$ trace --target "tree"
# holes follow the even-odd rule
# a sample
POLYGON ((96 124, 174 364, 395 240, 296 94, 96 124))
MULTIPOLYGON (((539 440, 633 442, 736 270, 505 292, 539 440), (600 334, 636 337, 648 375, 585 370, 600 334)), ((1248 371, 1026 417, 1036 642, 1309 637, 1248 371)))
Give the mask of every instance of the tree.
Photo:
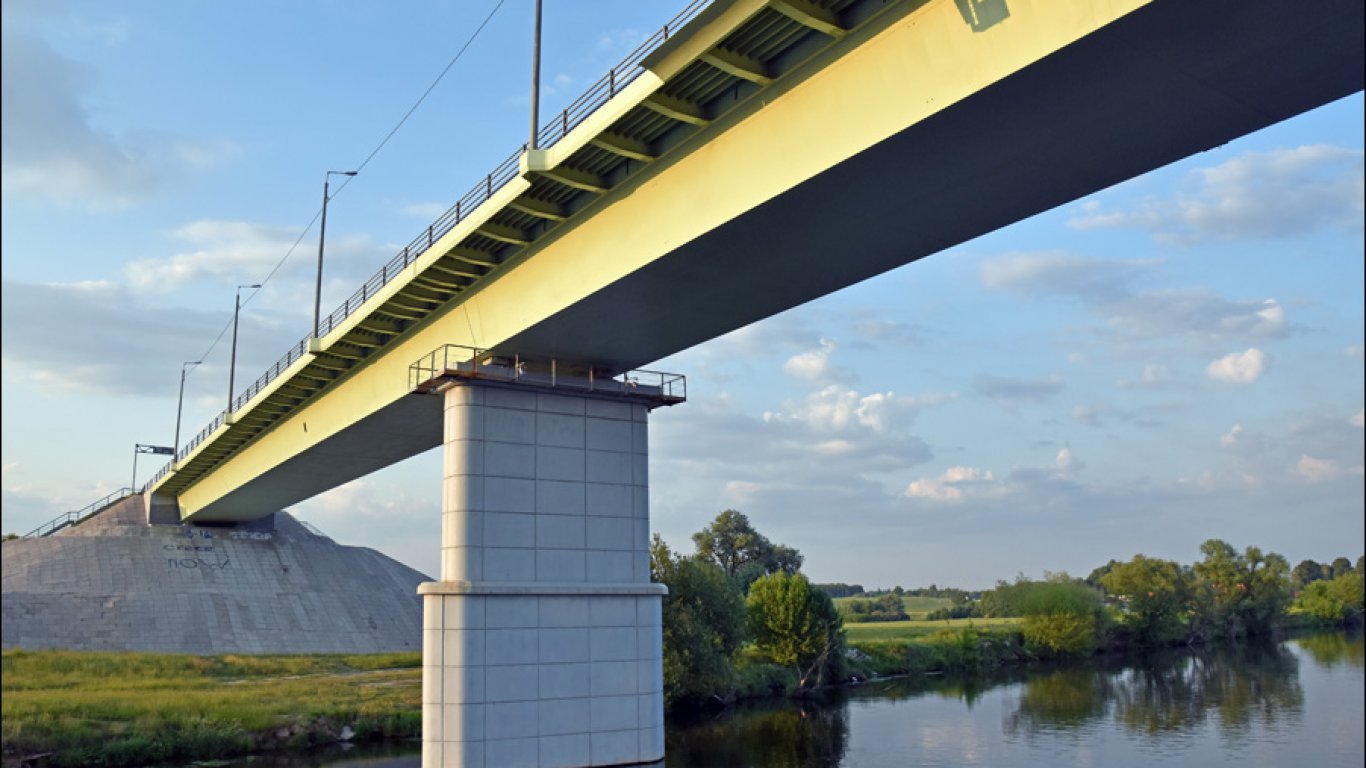
POLYGON ((1197 581, 1196 597, 1197 607, 1204 631, 1231 636, 1266 633, 1276 626, 1290 601, 1290 568, 1284 557, 1275 553, 1264 554, 1258 547, 1249 546, 1242 555, 1223 540, 1211 539, 1200 546, 1205 558, 1191 567, 1197 581))
POLYGON ((663 600, 662 612, 663 634, 663 671, 665 695, 669 701, 685 698, 695 698, 731 690, 734 682, 733 657, 743 642, 746 617, 743 598, 737 585, 714 563, 698 559, 675 556, 660 536, 654 535, 650 551, 652 579, 667 586, 669 591, 663 600))
POLYGON ((766 574, 779 572, 796 573, 804 560, 796 549, 774 544, 755 530, 744 513, 727 508, 710 525, 693 535, 698 557, 716 563, 745 590, 757 579, 766 574))
POLYGON ((1354 567, 1354 572, 1362 576, 1366 576, 1366 556, 1359 556, 1354 567))
POLYGON ((1352 563, 1345 557, 1339 557, 1334 559, 1328 570, 1329 572, 1326 577, 1332 579, 1342 576, 1352 571, 1352 563))
POLYGON ((1102 578, 1112 570, 1115 566, 1119 564, 1119 560, 1111 559, 1104 565, 1097 567, 1086 577, 1085 581, 1092 586, 1099 588, 1102 586, 1102 578))
POLYGON ((813 584, 814 588, 819 589, 825 592, 833 598, 849 597, 865 593, 862 585, 856 584, 832 583, 826 583, 824 584, 813 584))
POLYGON ((1182 612, 1189 599, 1189 585, 1180 565, 1173 561, 1150 559, 1139 554, 1127 563, 1111 562, 1106 573, 1098 578, 1106 591, 1122 600, 1125 606, 1121 624, 1132 633, 1135 642, 1141 645, 1158 645, 1174 642, 1185 637, 1185 627, 1182 612))
POLYGON ((1313 560, 1306 559, 1297 564, 1291 572, 1292 586, 1297 590, 1301 590, 1309 584, 1324 578, 1323 568, 1320 564, 1313 560))
POLYGON ((829 674, 837 674, 843 659, 843 630, 839 614, 829 596, 820 590, 813 589, 804 575, 779 571, 759 578, 751 586, 746 604, 749 630, 758 651, 773 662, 796 669, 801 689, 817 686, 829 674))

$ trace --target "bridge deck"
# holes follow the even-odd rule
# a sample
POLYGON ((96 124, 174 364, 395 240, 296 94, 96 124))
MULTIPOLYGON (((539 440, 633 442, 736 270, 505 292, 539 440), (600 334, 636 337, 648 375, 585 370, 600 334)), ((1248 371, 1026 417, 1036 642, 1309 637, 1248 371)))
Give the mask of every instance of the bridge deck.
POLYGON ((456 342, 535 358, 572 360, 607 377, 1363 88, 1362 3, 1336 0, 1308 8, 1288 0, 1188 3, 1179 0, 1053 1, 737 0, 687 8, 684 26, 661 34, 545 128, 545 149, 518 151, 324 322, 322 340, 302 340, 148 486, 155 494, 180 497, 184 514, 233 519, 266 513, 439 443, 439 431, 417 427, 431 409, 407 401, 406 366, 440 344, 456 342), (398 440, 363 461, 341 461, 339 447, 364 440, 398 440), (299 485, 279 479, 292 471, 314 478, 299 485))

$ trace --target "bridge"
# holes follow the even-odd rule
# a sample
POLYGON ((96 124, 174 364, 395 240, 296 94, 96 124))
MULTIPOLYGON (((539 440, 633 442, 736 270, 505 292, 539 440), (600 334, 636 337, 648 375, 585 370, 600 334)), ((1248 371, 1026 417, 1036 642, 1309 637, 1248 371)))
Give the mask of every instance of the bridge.
POLYGON ((1363 7, 1360 0, 1205 0, 697 0, 540 131, 538 142, 509 156, 242 393, 143 488, 154 522, 222 523, 255 519, 440 444, 445 446, 441 581, 424 586, 424 765, 608 765, 659 759, 663 754, 658 587, 649 583, 646 422, 649 410, 686 399, 682 377, 632 370, 731 330, 1363 89, 1363 7))

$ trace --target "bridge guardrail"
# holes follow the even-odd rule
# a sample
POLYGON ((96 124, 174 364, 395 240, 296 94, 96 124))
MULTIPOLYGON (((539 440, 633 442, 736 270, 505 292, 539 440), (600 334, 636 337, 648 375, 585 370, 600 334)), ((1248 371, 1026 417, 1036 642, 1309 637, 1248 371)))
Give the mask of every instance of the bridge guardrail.
POLYGON ((92 503, 78 510, 66 512, 23 536, 23 538, 31 538, 48 536, 67 527, 78 524, 95 513, 114 503, 132 495, 136 491, 129 487, 123 487, 92 503))
MULTIPOLYGON (((318 337, 323 337, 342 324, 350 315, 436 242, 519 174, 521 156, 528 148, 523 144, 398 253, 335 310, 319 322, 318 337)), ((538 147, 550 148, 638 77, 642 70, 638 64, 714 0, 692 0, 678 14, 647 39, 570 105, 542 126, 538 134, 538 147)), ((307 350, 310 334, 296 344, 245 391, 232 399, 231 411, 236 412, 273 381, 307 350)), ((141 488, 146 490, 170 472, 171 468, 221 426, 228 411, 223 411, 141 488)))

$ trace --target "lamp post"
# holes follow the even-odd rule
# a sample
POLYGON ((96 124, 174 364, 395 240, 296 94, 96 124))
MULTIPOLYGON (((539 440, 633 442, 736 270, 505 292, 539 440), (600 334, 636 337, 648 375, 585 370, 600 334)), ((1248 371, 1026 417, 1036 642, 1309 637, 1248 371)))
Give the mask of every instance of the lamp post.
POLYGON ((542 0, 535 0, 532 69, 530 128, 529 149, 538 149, 539 91, 541 39, 542 0))
POLYGON ((175 433, 175 437, 173 448, 178 453, 179 445, 179 438, 181 423, 181 419, 183 408, 183 401, 185 382, 188 370, 192 367, 199 365, 202 361, 183 362, 178 402, 175 433))
POLYGON ((315 339, 320 337, 320 307, 325 235, 327 204, 329 200, 329 184, 331 175, 339 175, 353 177, 357 175, 358 171, 334 171, 328 170, 325 175, 320 226, 317 275, 315 290, 315 305, 313 335, 315 339))
POLYGON ((240 313, 240 291, 244 288, 261 288, 260 284, 252 284, 250 285, 239 285, 236 290, 232 341, 228 390, 228 401, 226 414, 230 415, 233 411, 234 380, 235 374, 235 363, 238 329, 238 321, 240 313))

